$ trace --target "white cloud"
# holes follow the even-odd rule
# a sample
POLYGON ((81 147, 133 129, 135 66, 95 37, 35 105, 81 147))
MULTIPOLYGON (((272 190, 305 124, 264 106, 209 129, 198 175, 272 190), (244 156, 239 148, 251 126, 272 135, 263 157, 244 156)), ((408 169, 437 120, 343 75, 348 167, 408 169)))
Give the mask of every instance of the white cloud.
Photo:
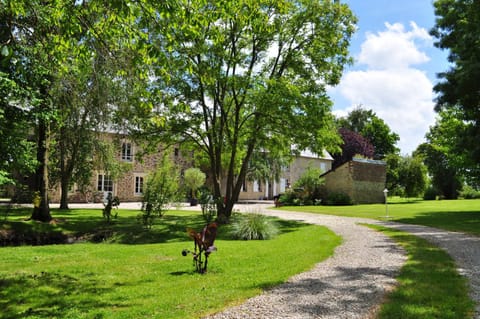
POLYGON ((368 33, 366 41, 362 44, 360 53, 357 60, 361 64, 366 64, 369 68, 376 69, 381 69, 404 68, 412 65, 424 63, 429 61, 429 57, 425 53, 420 51, 417 46, 416 40, 421 40, 424 42, 431 43, 431 37, 425 29, 420 28, 413 22, 411 22, 412 31, 406 31, 403 25, 399 23, 391 24, 385 23, 387 30, 376 34, 368 33))
POLYGON ((422 142, 424 135, 434 118, 432 84, 423 71, 412 69, 403 69, 401 70, 380 70, 352 71, 345 75, 342 81, 340 91, 347 99, 353 103, 352 107, 360 104, 369 109, 373 109, 379 117, 386 121, 392 130, 401 136, 400 145, 401 149, 409 152, 422 142))
MULTIPOLYGON (((399 147, 403 153, 410 153, 421 143, 429 127, 434 121, 433 85, 425 73, 416 67, 412 66, 427 62, 430 58, 420 50, 420 45, 415 40, 431 41, 427 31, 411 22, 411 30, 406 30, 402 24, 385 24, 386 30, 374 34, 368 33, 365 41, 361 47, 361 51, 358 57, 358 63, 365 65, 364 70, 355 70, 346 73, 336 89, 350 104, 348 111, 359 105, 372 110, 389 125, 392 130, 400 135, 399 147)), ((337 114, 346 112, 342 110, 336 112, 337 114)))

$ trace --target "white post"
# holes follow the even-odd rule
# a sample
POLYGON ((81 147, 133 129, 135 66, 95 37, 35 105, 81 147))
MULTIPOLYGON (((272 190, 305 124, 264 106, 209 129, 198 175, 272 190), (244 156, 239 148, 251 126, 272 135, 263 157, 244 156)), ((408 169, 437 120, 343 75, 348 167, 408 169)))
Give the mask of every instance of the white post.
POLYGON ((386 187, 383 191, 385 199, 385 206, 386 214, 386 218, 389 218, 388 211, 388 199, 387 201, 388 190, 386 187))

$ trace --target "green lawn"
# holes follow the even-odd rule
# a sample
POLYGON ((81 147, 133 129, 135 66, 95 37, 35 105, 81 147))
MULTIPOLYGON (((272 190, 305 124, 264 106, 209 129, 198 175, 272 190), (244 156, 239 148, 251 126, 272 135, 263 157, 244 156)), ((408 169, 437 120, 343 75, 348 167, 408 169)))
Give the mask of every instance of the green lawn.
POLYGON ((352 217, 358 217, 376 219, 385 219, 386 211, 388 209, 389 220, 403 223, 423 225, 454 231, 458 231, 480 236, 480 200, 448 200, 426 201, 410 201, 398 199, 394 199, 386 208, 385 204, 360 205, 346 206, 304 206, 282 207, 281 210, 298 211, 352 217))
MULTIPOLYGON (((369 226, 385 233, 399 243, 407 251, 408 259, 397 278, 399 285, 388 297, 379 312, 377 319, 395 319, 399 318, 410 319, 422 318, 429 319, 465 319, 473 317, 474 302, 468 297, 468 287, 466 279, 458 274, 455 263, 446 252, 422 239, 404 232, 376 226, 369 226)), ((409 201, 395 198, 388 206, 389 220, 405 223, 424 225, 454 231, 458 231, 480 236, 480 200, 424 201, 409 201)), ((360 217, 381 220, 385 220, 386 210, 385 204, 375 205, 281 207, 282 210, 296 211, 352 217, 360 217)))
MULTIPOLYGON (((0 318, 196 318, 234 304, 282 282, 292 275, 311 268, 315 263, 331 255, 341 239, 325 228, 288 221, 277 220, 282 232, 276 239, 267 241, 235 241, 228 239, 229 226, 221 227, 216 244, 218 251, 211 255, 208 274, 200 275, 194 272, 191 257, 181 257, 181 249, 193 247, 185 233, 186 226, 201 229, 203 222, 198 212, 171 211, 148 232, 135 221, 135 211, 119 211, 119 218, 110 226, 102 221, 100 210, 73 210, 65 213, 53 212, 58 225, 47 225, 23 221, 30 211, 14 210, 2 224, 0 229, 19 229, 23 232, 64 232, 101 243, 88 242, 66 245, 8 247, 0 248, 0 318)), ((398 241, 407 251, 409 258, 398 277, 399 285, 389 296, 379 312, 379 318, 471 318, 473 303, 468 297, 465 279, 457 274, 453 261, 445 252, 412 235, 376 227, 398 241)), ((430 226, 480 235, 480 200, 434 201, 413 201, 397 200, 388 205, 389 215, 396 221, 430 226)), ((283 207, 282 209, 378 219, 385 217, 385 204, 335 207, 318 206, 312 207, 283 207)))
POLYGON ((415 319, 419 318, 426 319, 463 319, 472 318, 474 309, 474 302, 468 297, 468 284, 466 278, 458 274, 454 261, 446 252, 420 238, 401 231, 377 226, 369 226, 375 229, 379 230, 391 237, 407 251, 408 259, 397 278, 399 284, 394 291, 390 293, 385 302, 380 309, 377 319, 415 319))
POLYGON ((85 242, 67 245, 0 247, 0 318, 195 318, 224 308, 260 293, 264 289, 281 283, 294 274, 310 269, 315 264, 331 255, 341 239, 326 228, 287 221, 277 221, 282 232, 275 239, 266 241, 236 241, 228 239, 228 226, 221 227, 216 243, 219 250, 211 255, 207 275, 195 274, 191 258, 180 256, 183 248, 194 248, 184 232, 187 226, 199 229, 203 223, 199 213, 171 211, 149 231, 145 231, 136 223, 134 211, 119 211, 119 219, 107 226, 102 219, 100 210, 74 210, 64 213, 52 212, 59 224, 53 226, 21 221, 29 212, 16 210, 1 225, 2 229, 20 228, 26 231, 63 231, 89 238, 103 238, 97 234, 108 234, 108 239, 100 243, 85 242))

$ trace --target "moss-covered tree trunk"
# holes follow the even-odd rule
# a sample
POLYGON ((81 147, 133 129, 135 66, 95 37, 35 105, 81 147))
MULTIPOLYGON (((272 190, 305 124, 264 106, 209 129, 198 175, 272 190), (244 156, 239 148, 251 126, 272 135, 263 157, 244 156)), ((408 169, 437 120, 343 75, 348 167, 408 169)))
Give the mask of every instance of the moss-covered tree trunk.
POLYGON ((35 175, 35 189, 34 206, 31 219, 44 222, 49 222, 52 218, 50 213, 48 195, 48 124, 44 119, 40 119, 38 127, 38 139, 37 156, 38 166, 35 175))

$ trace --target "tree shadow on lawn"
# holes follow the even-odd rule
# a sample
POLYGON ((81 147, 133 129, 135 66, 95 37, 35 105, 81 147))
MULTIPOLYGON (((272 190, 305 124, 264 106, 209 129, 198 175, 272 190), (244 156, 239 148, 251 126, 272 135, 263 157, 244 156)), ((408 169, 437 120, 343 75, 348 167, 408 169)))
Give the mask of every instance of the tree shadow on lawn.
POLYGON ((28 217, 32 214, 32 210, 31 208, 23 207, 19 207, 15 205, 0 205, 0 218, 5 220, 6 219, 13 217, 28 217))
POLYGON ((388 201, 388 205, 402 205, 417 204, 425 201, 422 199, 407 199, 409 200, 399 201, 388 201))
POLYGON ((73 313, 78 314, 94 313, 102 311, 106 308, 112 308, 127 307, 128 305, 123 302, 108 301, 100 300, 98 297, 112 291, 114 287, 103 286, 93 279, 78 279, 72 276, 53 272, 41 272, 37 274, 21 274, 9 275, 0 279, 0 307, 2 311, 0 314, 0 318, 6 319, 23 318, 66 318, 73 313))
POLYGON ((395 222, 428 226, 453 231, 458 231, 468 233, 473 235, 480 236, 480 211, 473 212, 457 211, 450 212, 426 212, 412 217, 395 219, 395 222))
POLYGON ((165 215, 162 217, 157 219, 151 229, 147 229, 142 225, 136 221, 132 223, 122 223, 119 221, 118 225, 115 225, 115 234, 112 238, 114 242, 125 244, 148 244, 155 243, 178 242, 184 241, 189 239, 186 231, 188 227, 199 230, 203 228, 205 224, 201 216, 187 216, 189 217, 170 215, 165 215))
MULTIPOLYGON (((7 241, 3 240, 3 246, 27 244, 32 245, 59 244, 81 242, 133 244, 149 244, 186 241, 190 240, 186 231, 188 227, 200 232, 207 223, 203 218, 201 214, 184 216, 167 214, 156 219, 151 229, 146 229, 132 212, 125 213, 119 212, 118 217, 108 223, 103 219, 101 210, 83 210, 53 210, 54 222, 50 224, 16 219, 11 219, 0 223, 0 245, 5 236, 1 234, 7 230, 15 233, 7 235, 11 237, 15 236, 14 240, 7 241)), ((279 229, 280 234, 290 232, 307 225, 298 221, 290 221, 272 218, 279 229)), ((232 225, 242 214, 233 214, 230 224, 219 225, 217 238, 228 240, 233 239, 231 235, 232 225)), ((18 214, 25 214, 24 210, 18 214)))
POLYGON ((281 234, 283 234, 292 232, 304 227, 308 226, 310 225, 306 223, 301 221, 291 220, 276 219, 275 222, 279 228, 280 235, 281 234))
MULTIPOLYGON (((125 223, 115 226, 116 232, 113 241, 124 244, 141 244, 154 243, 181 242, 190 240, 187 233, 187 227, 195 230, 200 233, 207 223, 200 214, 186 217, 184 216, 166 215, 159 219, 153 228, 147 231, 139 224, 129 224, 125 223)), ((296 230, 301 227, 308 225, 297 221, 291 221, 275 219, 274 220, 279 229, 279 234, 291 232, 296 230)), ((223 240, 232 240, 233 238, 231 234, 233 219, 231 224, 219 225, 216 238, 223 240)))

